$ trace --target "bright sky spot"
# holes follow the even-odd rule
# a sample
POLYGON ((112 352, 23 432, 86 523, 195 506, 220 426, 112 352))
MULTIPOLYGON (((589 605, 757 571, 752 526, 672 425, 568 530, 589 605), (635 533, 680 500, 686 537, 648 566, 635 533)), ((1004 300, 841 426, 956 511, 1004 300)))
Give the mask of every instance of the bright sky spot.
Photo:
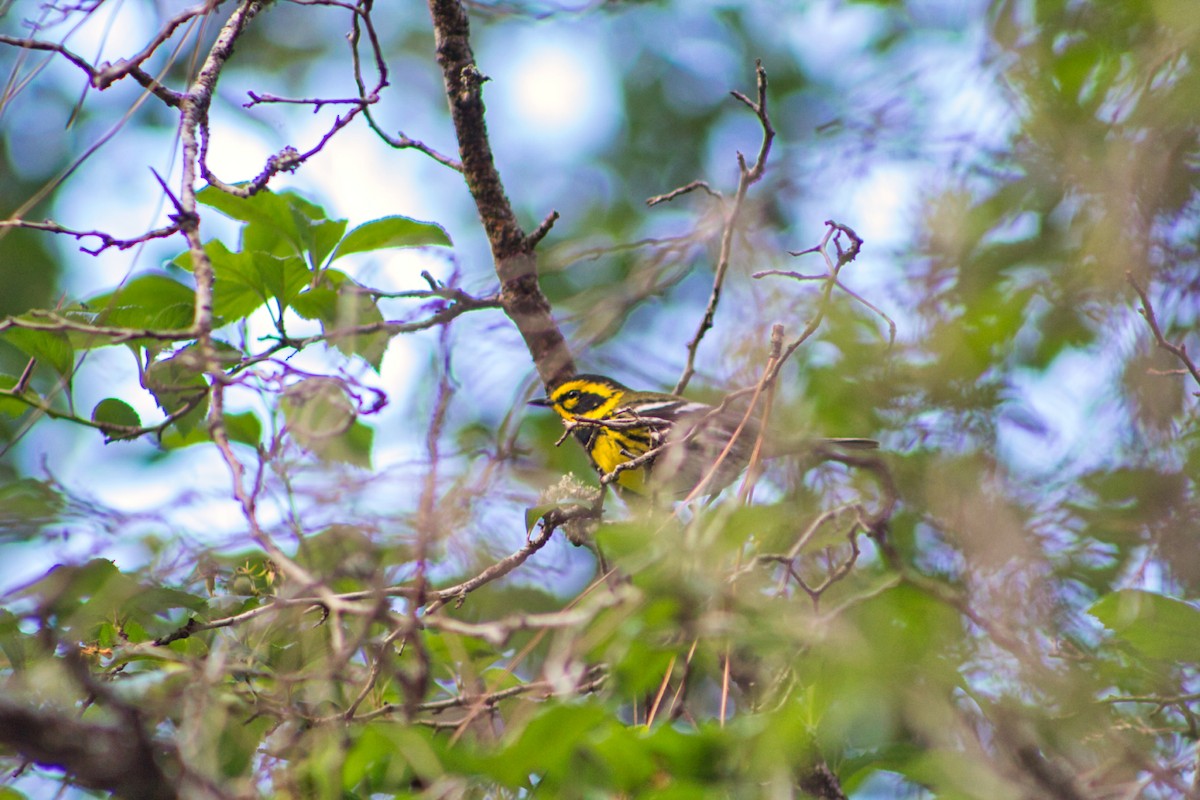
POLYGON ((515 89, 522 109, 536 125, 563 128, 573 124, 588 87, 588 76, 582 65, 564 50, 547 48, 528 59, 518 73, 515 89))
POLYGON ((495 44, 489 58, 481 58, 480 64, 494 80, 485 90, 490 99, 489 110, 507 118, 489 125, 494 131, 509 131, 514 138, 539 147, 552 144, 565 159, 576 152, 590 149, 609 139, 619 119, 611 71, 604 53, 589 41, 558 31, 553 35, 525 36, 515 43, 495 44))
POLYGON ((912 169, 902 164, 875 167, 856 184, 854 189, 855 221, 855 231, 874 247, 880 249, 899 246, 911 232, 914 212, 917 181, 912 169))

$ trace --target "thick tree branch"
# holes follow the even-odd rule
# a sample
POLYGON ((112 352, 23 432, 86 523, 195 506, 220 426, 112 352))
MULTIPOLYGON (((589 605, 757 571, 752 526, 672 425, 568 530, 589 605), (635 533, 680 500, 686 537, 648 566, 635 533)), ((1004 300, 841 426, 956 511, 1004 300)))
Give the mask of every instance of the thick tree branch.
POLYGON ((527 235, 518 223, 495 165, 487 133, 482 85, 487 79, 476 66, 469 40, 469 20, 461 0, 429 0, 435 35, 437 60, 441 68, 460 153, 462 171, 487 235, 501 286, 500 296, 501 304, 522 335, 544 384, 550 387, 575 373, 574 363, 565 340, 552 316, 549 304, 538 284, 536 258, 533 250, 538 240, 527 235))
POLYGON ((141 737, 134 736, 125 725, 105 725, 83 722, 78 717, 30 707, 0 696, 0 743, 37 764, 64 769, 80 784, 91 789, 108 791, 126 800, 172 800, 178 796, 174 783, 168 778, 159 762, 167 753, 147 752, 141 737))

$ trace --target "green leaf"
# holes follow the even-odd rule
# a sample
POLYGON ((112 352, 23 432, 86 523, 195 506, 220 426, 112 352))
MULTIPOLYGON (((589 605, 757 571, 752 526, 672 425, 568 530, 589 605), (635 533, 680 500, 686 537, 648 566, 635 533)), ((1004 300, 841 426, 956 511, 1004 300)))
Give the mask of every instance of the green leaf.
MULTIPOLYGON (((242 413, 226 413, 225 418, 226 433, 230 441, 256 447, 261 441, 261 422, 252 411, 242 413)), ((181 428, 173 426, 167 429, 161 437, 160 443, 165 449, 172 450, 179 449, 199 444, 206 444, 213 441, 207 424, 192 424, 181 428)))
POLYGON ((331 321, 336 319, 338 300, 338 294, 336 290, 325 286, 320 286, 303 291, 294 298, 291 307, 298 315, 307 320, 314 320, 331 321))
POLYGON ((418 221, 407 217, 396 215, 373 220, 356 227, 339 243, 333 256, 333 260, 355 253, 390 248, 424 246, 448 246, 452 244, 448 235, 442 227, 434 223, 418 221))
POLYGON ((287 196, 264 189, 249 197, 239 197, 221 190, 215 187, 209 186, 197 193, 197 201, 217 210, 233 219, 248 223, 256 223, 281 234, 292 243, 299 243, 300 238, 295 211, 287 196))
POLYGON ((74 371, 74 349, 68 336, 64 332, 34 330, 14 327, 0 334, 4 340, 37 361, 54 369, 60 376, 69 377, 74 371))
MULTIPOLYGON (((268 299, 276 298, 285 309, 299 292, 309 285, 312 275, 304 260, 292 254, 280 255, 258 249, 247 248, 242 251, 230 251, 220 240, 213 240, 204 246, 214 269, 214 314, 223 324, 243 319, 259 308, 268 299)), ((184 252, 174 262, 187 269, 191 269, 190 260, 184 252)))
POLYGON ((137 619, 146 631, 156 627, 165 630, 173 624, 162 619, 166 613, 180 608, 195 612, 207 609, 207 598, 160 586, 144 585, 130 575, 121 572, 111 560, 94 559, 82 565, 60 565, 53 568, 41 579, 21 590, 16 596, 34 598, 46 612, 58 618, 59 625, 83 640, 104 636, 108 626, 130 617, 137 619))
MULTIPOLYGON (((0 415, 16 418, 28 411, 31 406, 26 403, 11 396, 0 395, 0 415)), ((12 393, 18 382, 18 377, 0 373, 0 392, 12 393)), ((32 390, 27 387, 21 395, 29 398, 31 402, 40 404, 41 398, 32 390)))
POLYGON ((293 192, 274 193, 269 190, 262 190, 247 198, 238 197, 211 187, 207 187, 196 196, 199 201, 233 218, 248 223, 243 231, 242 247, 244 251, 286 258, 308 256, 312 265, 319 265, 341 236, 347 224, 345 220, 329 220, 323 208, 293 192))
POLYGON ((162 273, 148 273, 132 279, 115 291, 95 296, 85 302, 87 306, 98 311, 97 323, 111 326, 160 330, 182 330, 191 326, 194 316, 195 294, 193 289, 162 273))
MULTIPOLYGON (((524 517, 527 536, 531 535, 536 526, 547 514, 556 509, 564 507, 569 504, 560 502, 553 502, 530 507, 525 510, 524 517)), ((576 505, 574 502, 569 505, 576 505)))
POLYGON ((310 255, 311 263, 318 266, 324 264, 325 260, 335 249, 345 233, 348 224, 348 220, 327 220, 313 226, 313 240, 310 255))
POLYGON ((1122 590, 1107 594, 1089 608, 1089 613, 1117 635, 1135 648, 1151 658, 1194 663, 1200 662, 1200 610, 1190 604, 1159 594, 1138 590, 1122 590))
POLYGON ((91 420, 101 425, 104 433, 109 441, 133 438, 129 433, 108 426, 140 428, 142 423, 138 414, 128 403, 116 398, 106 398, 98 403, 93 410, 91 420))
POLYGON ((319 320, 332 345, 347 356, 360 356, 378 372, 391 337, 386 330, 367 333, 350 331, 339 334, 339 331, 382 322, 384 318, 374 298, 361 289, 360 285, 337 270, 326 270, 322 277, 322 284, 299 294, 293 299, 293 308, 302 318, 319 320))
POLYGON ((19 618, 6 609, 0 609, 0 650, 7 660, 10 667, 15 671, 24 670, 26 655, 26 647, 27 637, 20 631, 19 618))
POLYGON ((261 442, 262 434, 262 424, 256 415, 252 412, 225 414, 224 420, 227 434, 230 440, 255 447, 261 442))
POLYGON ((282 308, 288 307, 294 298, 310 283, 311 273, 303 260, 297 257, 280 258, 266 253, 254 252, 252 256, 253 264, 262 287, 267 295, 277 300, 282 308))
POLYGON ((267 295, 258 274, 254 259, 250 254, 243 252, 230 252, 220 240, 212 240, 204 246, 213 265, 214 275, 214 314, 223 324, 246 318, 265 303, 267 295))

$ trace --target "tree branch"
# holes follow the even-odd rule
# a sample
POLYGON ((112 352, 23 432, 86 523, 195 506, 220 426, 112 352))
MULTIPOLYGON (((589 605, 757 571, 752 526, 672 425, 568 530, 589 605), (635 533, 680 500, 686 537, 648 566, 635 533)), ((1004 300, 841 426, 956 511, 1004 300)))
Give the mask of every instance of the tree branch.
POLYGON ((487 132, 481 85, 488 79, 477 68, 469 40, 469 21, 461 0, 428 0, 435 36, 437 61, 441 69, 460 153, 462 173, 472 196, 490 244, 496 272, 501 284, 500 298, 502 306, 521 334, 544 384, 550 387, 575 374, 575 366, 567 344, 551 313, 550 305, 539 287, 533 241, 522 229, 515 216, 496 167, 487 132))
POLYGON ((108 791, 127 800, 174 800, 178 795, 174 785, 159 762, 175 756, 167 747, 159 744, 160 753, 151 752, 142 746, 142 738, 133 735, 126 725, 105 725, 83 722, 77 716, 58 713, 41 708, 34 709, 5 697, 0 697, 0 742, 30 761, 46 766, 64 769, 79 783, 87 788, 108 791))
POLYGON ((1188 354, 1184 344, 1174 344, 1168 341, 1162 331, 1153 307, 1146 291, 1134 279, 1132 272, 1126 272, 1126 279, 1138 296, 1141 302, 1139 313, 1146 321, 1154 337, 1157 346, 1174 356, 1182 363, 1196 383, 1200 385, 1200 370, 1188 354))

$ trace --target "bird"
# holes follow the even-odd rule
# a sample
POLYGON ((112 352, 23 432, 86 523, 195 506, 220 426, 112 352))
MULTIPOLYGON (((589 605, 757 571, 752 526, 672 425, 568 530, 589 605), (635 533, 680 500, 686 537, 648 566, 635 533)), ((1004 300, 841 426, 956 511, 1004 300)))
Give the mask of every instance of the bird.
MULTIPOLYGON (((733 482, 749 463, 761 429, 757 419, 743 412, 702 403, 669 393, 633 390, 609 377, 593 374, 579 374, 555 384, 546 397, 530 400, 531 405, 555 410, 583 447, 596 471, 622 494, 655 495, 684 499, 695 493, 712 497, 733 482)), ((875 449, 878 441, 860 438, 833 438, 808 443, 809 450, 819 443, 850 449, 875 449)))

